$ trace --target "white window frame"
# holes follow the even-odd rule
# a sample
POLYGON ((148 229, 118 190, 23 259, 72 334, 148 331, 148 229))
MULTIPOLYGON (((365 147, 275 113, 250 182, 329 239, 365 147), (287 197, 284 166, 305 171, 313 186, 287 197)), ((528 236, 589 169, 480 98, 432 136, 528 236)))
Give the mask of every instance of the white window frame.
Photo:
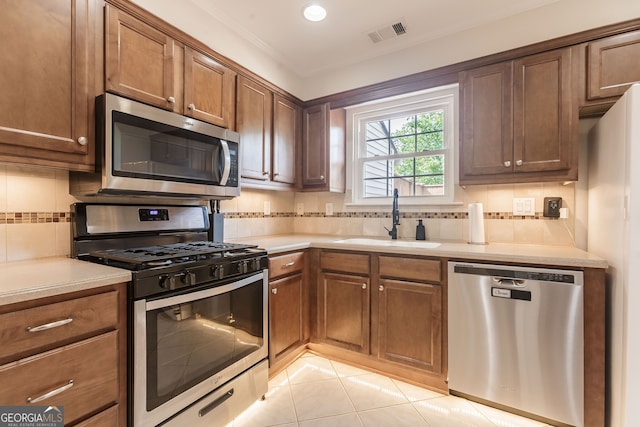
POLYGON ((445 117, 444 124, 444 149, 432 154, 444 154, 445 160, 445 174, 444 195, 438 196, 400 196, 403 205, 446 205, 457 204, 454 199, 455 187, 458 183, 458 85, 455 84, 366 103, 347 108, 347 165, 352 167, 347 167, 347 190, 351 190, 352 198, 350 205, 371 206, 380 206, 389 204, 393 197, 363 197, 363 166, 366 161, 373 158, 359 155, 364 152, 365 139, 364 124, 377 119, 385 119, 422 112, 426 109, 440 108, 444 110, 445 117))

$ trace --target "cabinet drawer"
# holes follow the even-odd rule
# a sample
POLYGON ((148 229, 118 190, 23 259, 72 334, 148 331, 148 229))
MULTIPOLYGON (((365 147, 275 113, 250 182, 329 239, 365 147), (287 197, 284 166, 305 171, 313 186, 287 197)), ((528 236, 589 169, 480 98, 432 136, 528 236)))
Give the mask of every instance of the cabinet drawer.
POLYGON ((440 283, 442 279, 441 272, 441 264, 440 260, 414 258, 410 258, 391 256, 379 256, 379 274, 381 277, 390 278, 409 279, 414 280, 440 283))
POLYGON ((28 405, 31 397, 31 405, 64 406, 65 426, 87 415, 112 405, 118 400, 118 331, 113 331, 86 340, 15 362, 0 367, 0 384, 4 385, 0 390, 0 401, 5 405, 28 405), (53 395, 40 401, 33 400, 52 392, 53 395))
POLYGON ((304 252, 297 252, 288 254, 270 257, 269 258, 269 278, 272 279, 293 273, 302 271, 304 267, 304 252))
POLYGON ((0 315, 0 340, 3 344, 0 348, 0 363, 4 363, 17 358, 35 353, 39 350, 48 349, 60 344, 67 343, 74 339, 82 338, 115 328, 118 321, 118 291, 113 291, 105 293, 94 295, 12 312, 0 315), (18 356, 11 359, 14 355, 18 356))
POLYGON ((349 273, 364 274, 368 275, 370 270, 369 263, 369 255, 344 252, 325 251, 321 253, 320 260, 320 266, 322 270, 327 270, 344 272, 349 273))
POLYGON ((111 407, 76 425, 76 427, 120 427, 119 418, 119 404, 111 407))

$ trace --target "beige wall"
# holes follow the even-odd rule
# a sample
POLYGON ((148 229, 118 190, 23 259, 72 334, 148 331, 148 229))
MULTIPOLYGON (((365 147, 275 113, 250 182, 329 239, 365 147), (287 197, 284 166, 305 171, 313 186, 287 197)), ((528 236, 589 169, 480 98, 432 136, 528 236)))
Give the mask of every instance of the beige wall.
MULTIPOLYGON (((581 166, 579 182, 566 185, 550 183, 478 186, 469 186, 465 189, 457 188, 456 199, 462 203, 458 206, 426 207, 408 207, 400 205, 401 213, 410 217, 401 219, 399 237, 414 238, 417 218, 424 218, 428 240, 466 241, 468 233, 468 220, 457 216, 464 216, 469 202, 483 202, 486 237, 489 242, 509 242, 560 245, 573 245, 573 235, 581 248, 586 240, 586 195, 585 169, 581 166), (563 197, 563 206, 569 209, 569 219, 563 220, 509 218, 513 197, 534 197, 536 201, 536 213, 542 213, 543 197, 563 197)), ((348 206, 350 194, 280 192, 243 189, 241 197, 221 202, 221 210, 225 215, 225 239, 291 233, 319 233, 344 236, 355 235, 387 237, 386 227, 390 226, 391 205, 364 209, 348 206), (332 203, 334 216, 325 216, 326 203, 332 203), (299 203, 303 204, 304 215, 297 215, 296 209, 299 203), (270 203, 270 215, 264 215, 265 201, 270 203)), ((0 262, 55 256, 67 256, 70 252, 70 205, 76 201, 68 192, 68 172, 50 169, 7 165, 0 164, 0 262)), ((580 144, 582 150, 586 145, 587 132, 596 120, 581 121, 580 144)), ((586 165, 586 158, 581 157, 581 165, 586 165)))

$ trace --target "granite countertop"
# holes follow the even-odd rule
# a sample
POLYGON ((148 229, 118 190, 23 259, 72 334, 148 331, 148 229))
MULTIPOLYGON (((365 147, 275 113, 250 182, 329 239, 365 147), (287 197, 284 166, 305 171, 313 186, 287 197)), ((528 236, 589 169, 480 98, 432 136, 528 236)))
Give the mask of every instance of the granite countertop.
POLYGON ((571 246, 494 243, 490 243, 486 245, 474 245, 461 242, 439 242, 406 240, 400 239, 396 241, 383 238, 367 238, 360 236, 339 236, 296 234, 284 235, 262 236, 232 240, 235 242, 256 244, 267 250, 269 254, 274 254, 313 247, 318 248, 352 250, 443 257, 462 260, 534 264, 569 267, 590 268, 607 268, 607 261, 594 255, 571 246))
POLYGON ((88 289, 131 281, 131 271, 64 257, 52 257, 30 260, 4 263, 0 263, 0 305, 3 305, 88 289))

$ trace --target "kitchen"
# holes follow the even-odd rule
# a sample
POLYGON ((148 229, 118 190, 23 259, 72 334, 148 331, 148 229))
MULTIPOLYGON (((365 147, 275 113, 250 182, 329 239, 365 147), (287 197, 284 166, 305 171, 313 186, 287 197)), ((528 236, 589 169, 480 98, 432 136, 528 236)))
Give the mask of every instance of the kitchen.
MULTIPOLYGON (((468 237, 467 220, 463 217, 468 203, 482 201, 486 212, 485 227, 488 241, 498 243, 534 243, 554 245, 572 245, 575 237, 575 247, 586 247, 586 183, 579 181, 568 185, 552 182, 471 185, 455 188, 455 198, 461 205, 425 209, 401 204, 401 212, 406 216, 399 228, 400 238, 413 238, 415 234, 414 219, 424 216, 428 239, 435 241, 465 241, 468 237), (543 197, 561 197, 570 214, 568 219, 519 218, 512 216, 513 198, 535 198, 535 212, 542 212, 543 197)), ((270 191, 243 188, 241 197, 222 201, 221 210, 225 215, 224 239, 234 239, 283 234, 292 232, 349 236, 387 237, 386 227, 390 227, 390 204, 382 208, 363 208, 349 206, 351 193, 270 191)), ((54 256, 67 256, 70 252, 70 233, 69 206, 76 199, 68 194, 69 174, 62 170, 6 164, 2 166, 2 187, 7 192, 0 198, 6 222, 2 227, 4 245, 0 245, 0 254, 6 262, 54 256)), ((576 24, 584 27, 558 30, 570 33, 610 23, 621 22, 637 15, 636 5, 630 4, 617 10, 599 5, 594 13, 605 17, 601 22, 591 16, 591 23, 576 24)), ((151 4, 141 5, 170 22, 186 18, 176 11, 154 10, 151 4)), ((583 120, 580 124, 582 147, 592 122, 583 120)), ((303 99, 317 98, 325 93, 311 93, 303 99)), ((372 82, 362 79, 353 87, 360 87, 372 82)), ((281 81, 265 71, 264 76, 277 82, 281 81)), ((464 58, 447 59, 443 56, 442 61, 459 62, 464 58)), ((518 42, 523 45, 539 40, 527 40, 518 42)), ((464 59, 480 56, 489 52, 481 52, 464 59)), ((571 7, 567 2, 560 2, 561 7, 571 7)), ((300 89, 293 92, 304 95, 304 90, 300 89)), ((333 93, 342 90, 338 88, 326 92, 333 93)), ((207 41, 205 36, 197 38, 207 41)), ((506 50, 506 46, 495 50, 506 50)))

